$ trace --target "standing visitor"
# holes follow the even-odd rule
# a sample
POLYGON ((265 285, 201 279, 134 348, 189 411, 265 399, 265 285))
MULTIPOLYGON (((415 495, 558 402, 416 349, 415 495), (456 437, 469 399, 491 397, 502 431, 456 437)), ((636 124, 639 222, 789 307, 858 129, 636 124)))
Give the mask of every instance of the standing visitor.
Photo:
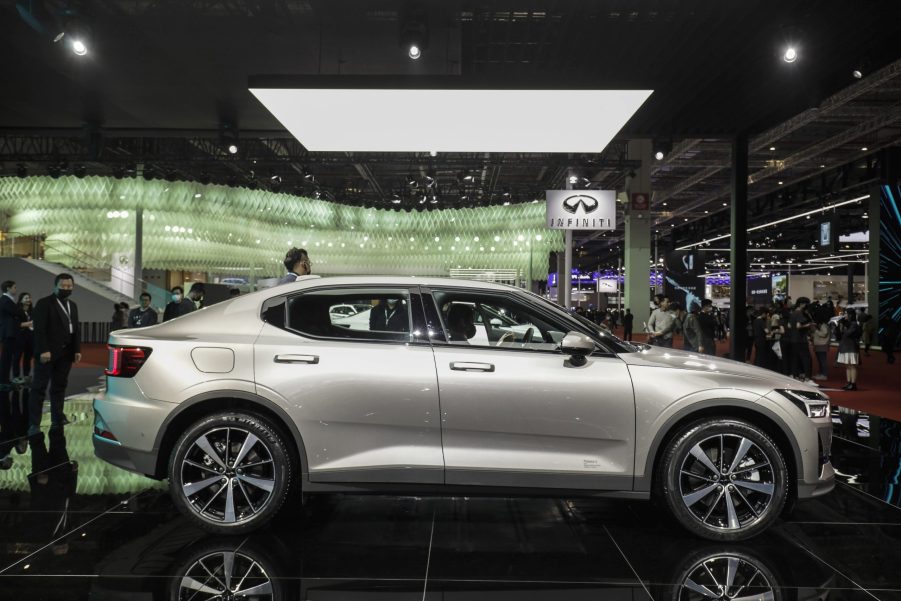
POLYGON ((625 341, 631 341, 632 339, 633 325, 634 317, 631 312, 631 310, 627 308, 623 317, 623 322, 624 330, 623 337, 625 341))
POLYGON ((831 333, 827 322, 825 318, 826 314, 821 311, 817 318, 815 328, 812 334, 812 340, 815 354, 817 358, 819 370, 818 374, 813 376, 813 379, 820 380, 826 380, 828 376, 828 353, 831 337, 831 333))
POLYGON ((50 403, 51 427, 61 427, 68 423, 63 410, 68 378, 72 365, 81 361, 80 332, 77 305, 69 299, 74 289, 74 278, 68 272, 55 276, 53 295, 41 298, 34 307, 35 353, 37 360, 30 396, 28 437, 39 434, 44 400, 48 384, 50 385, 50 403))
POLYGON ((659 302, 657 307, 652 313, 647 324, 649 333, 649 343, 659 346, 672 348, 673 344, 673 335, 676 325, 676 318, 669 310, 669 299, 664 296, 659 302))
POLYGON ((32 314, 33 310, 31 295, 27 292, 21 292, 19 296, 18 304, 19 318, 19 327, 14 347, 12 371, 12 383, 21 384, 29 380, 31 375, 34 351, 34 330, 32 314))
POLYGON ((839 341, 838 356, 838 363, 845 365, 847 384, 842 388, 845 390, 854 391, 858 390, 857 381, 859 358, 859 349, 862 330, 857 320, 855 309, 845 309, 844 317, 839 321, 838 332, 839 341))
POLYGON ((157 312, 151 306, 151 295, 145 292, 140 295, 140 305, 131 311, 128 317, 128 328, 136 328, 147 327, 156 324, 158 319, 157 312))
POLYGON ((178 317, 182 316, 195 310, 195 305, 190 299, 184 298, 182 286, 176 286, 171 289, 171 301, 165 306, 163 321, 165 322, 178 317))
POLYGON ((287 252, 283 263, 288 273, 279 280, 277 285, 292 283, 297 280, 298 277, 310 274, 312 265, 307 252, 305 249, 293 247, 287 252))

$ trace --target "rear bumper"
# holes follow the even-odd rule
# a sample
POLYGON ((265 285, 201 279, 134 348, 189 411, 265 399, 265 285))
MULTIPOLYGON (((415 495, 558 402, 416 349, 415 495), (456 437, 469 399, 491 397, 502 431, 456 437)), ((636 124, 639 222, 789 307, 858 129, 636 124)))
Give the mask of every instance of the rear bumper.
POLYGON ((156 469, 156 453, 138 451, 126 448, 119 444, 100 437, 94 434, 92 438, 94 452, 97 457, 108 463, 126 470, 148 476, 153 477, 156 469))
POLYGON ((120 468, 150 476, 156 478, 158 450, 156 444, 161 427, 175 405, 167 403, 148 400, 133 390, 127 390, 125 394, 113 394, 109 392, 97 395, 93 402, 95 426, 102 425, 95 432, 106 429, 117 439, 111 440, 94 434, 92 438, 95 455, 99 458, 120 468))

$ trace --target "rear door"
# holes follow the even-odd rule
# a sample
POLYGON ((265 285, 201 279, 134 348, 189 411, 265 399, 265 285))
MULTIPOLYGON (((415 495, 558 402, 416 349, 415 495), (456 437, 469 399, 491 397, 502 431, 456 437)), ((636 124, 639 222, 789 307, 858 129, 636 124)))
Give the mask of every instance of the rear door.
POLYGON ((443 483, 443 463, 436 374, 433 355, 422 322, 421 304, 417 287, 390 286, 364 287, 334 287, 322 286, 270 301, 264 309, 265 324, 255 347, 256 384, 261 393, 282 397, 301 433, 308 458, 310 481, 327 482, 443 483), (347 317, 331 309, 344 305, 359 306, 364 310, 347 317))

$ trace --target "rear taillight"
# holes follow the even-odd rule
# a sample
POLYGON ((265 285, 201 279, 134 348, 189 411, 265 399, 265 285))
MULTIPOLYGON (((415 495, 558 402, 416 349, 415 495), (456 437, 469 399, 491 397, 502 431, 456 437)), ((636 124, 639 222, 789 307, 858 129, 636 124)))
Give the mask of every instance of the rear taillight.
POLYGON ((104 373, 108 376, 115 377, 133 377, 138 372, 152 352, 152 348, 140 347, 134 347, 114 346, 110 345, 108 348, 109 353, 108 366, 104 373))

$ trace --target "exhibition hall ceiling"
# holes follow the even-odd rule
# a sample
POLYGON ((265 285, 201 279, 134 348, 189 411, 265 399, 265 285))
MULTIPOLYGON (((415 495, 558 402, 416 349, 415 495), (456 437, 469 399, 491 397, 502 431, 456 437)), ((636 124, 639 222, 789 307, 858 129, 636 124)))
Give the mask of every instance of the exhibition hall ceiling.
MULTIPOLYGON (((838 0, 769 2, 523 1, 447 2, 296 0, 257 2, 201 0, 35 0, 0 4, 0 77, 6 92, 0 98, 0 175, 99 176, 206 183, 272 191, 355 206, 411 212, 528 203, 543 198, 544 190, 562 187, 570 169, 576 169, 578 186, 621 190, 640 164, 626 152, 628 139, 652 138, 666 157, 652 167, 655 225, 677 242, 723 226, 728 197, 729 139, 742 130, 751 136, 752 209, 762 212, 792 211, 824 194, 843 194, 878 171, 872 152, 898 144, 901 95, 901 66, 891 2, 868 5, 838 0), (449 119, 454 107, 430 102, 411 111, 407 127, 422 133, 422 152, 311 150, 296 140, 249 90, 252 78, 273 77, 369 78, 374 89, 394 77, 453 78, 463 88, 654 90, 604 149, 593 152, 428 152, 430 131, 449 119), (422 48, 418 60, 409 57, 411 40, 422 48), (72 42, 85 40, 84 55, 75 55, 72 42)), ((605 110, 563 101, 537 115, 517 115, 516 124, 525 139, 539 120, 577 136, 605 110)), ((580 238, 582 255, 593 261, 614 257, 621 247, 621 232, 580 238)), ((296 118, 317 125, 323 115, 312 109, 296 118)), ((350 116, 335 129, 367 127, 350 116)))

